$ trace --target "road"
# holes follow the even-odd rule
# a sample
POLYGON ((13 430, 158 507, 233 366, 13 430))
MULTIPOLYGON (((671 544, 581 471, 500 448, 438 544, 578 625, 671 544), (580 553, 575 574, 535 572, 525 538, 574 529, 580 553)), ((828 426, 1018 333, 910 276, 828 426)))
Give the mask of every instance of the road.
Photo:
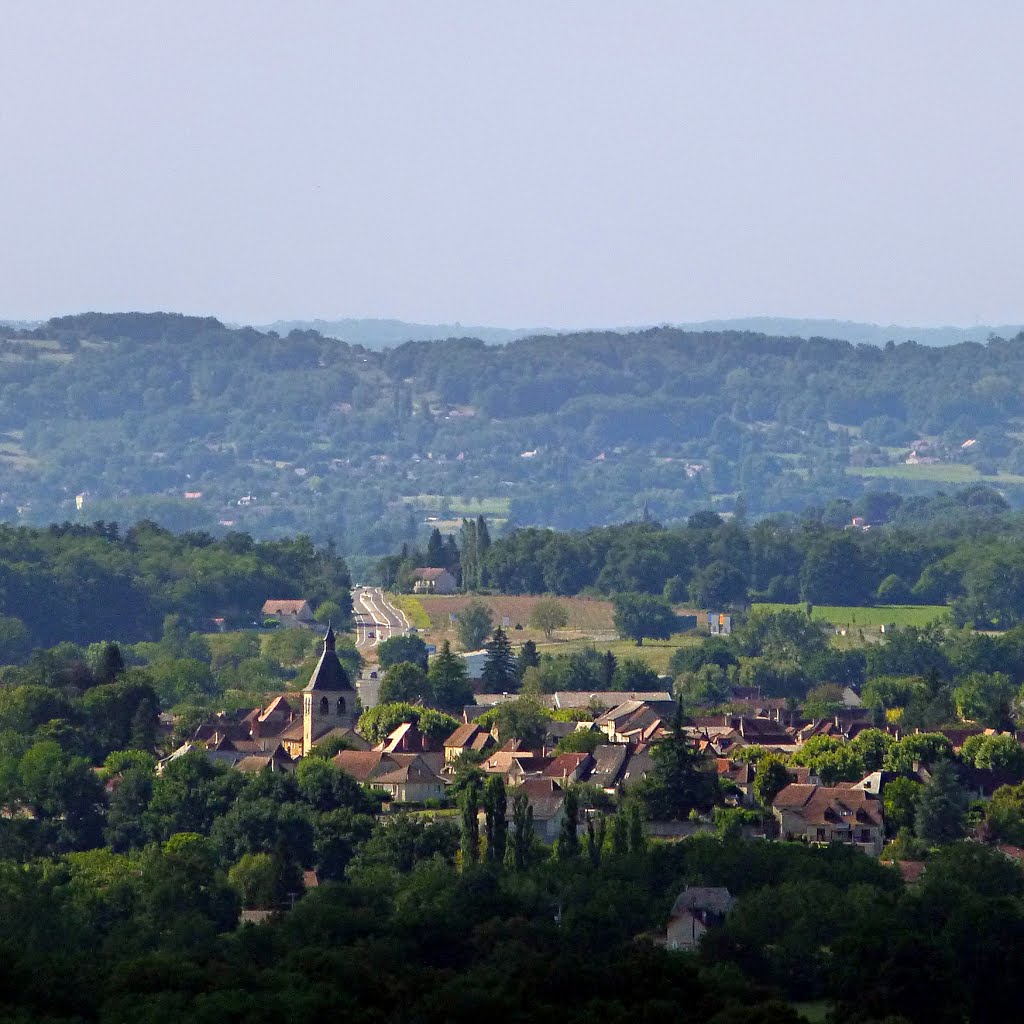
POLYGON ((382 641, 403 633, 410 626, 404 612, 388 602, 381 588, 361 587, 353 589, 353 603, 357 637, 356 647, 361 650, 375 647, 382 641))

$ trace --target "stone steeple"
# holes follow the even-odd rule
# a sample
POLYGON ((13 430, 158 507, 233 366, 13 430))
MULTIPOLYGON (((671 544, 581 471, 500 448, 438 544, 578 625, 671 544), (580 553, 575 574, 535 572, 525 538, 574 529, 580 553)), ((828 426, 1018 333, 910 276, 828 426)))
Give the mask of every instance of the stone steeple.
POLYGON ((303 753, 306 754, 321 735, 334 728, 351 728, 354 724, 355 714, 356 691, 346 671, 336 653, 336 640, 333 628, 329 625, 322 654, 303 692, 303 753))

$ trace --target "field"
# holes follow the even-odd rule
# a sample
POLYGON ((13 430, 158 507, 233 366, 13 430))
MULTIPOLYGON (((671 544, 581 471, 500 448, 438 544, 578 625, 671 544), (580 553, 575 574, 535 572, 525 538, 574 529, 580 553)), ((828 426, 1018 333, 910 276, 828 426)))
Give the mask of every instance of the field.
POLYGON ((482 515, 488 518, 495 517, 507 517, 511 500, 507 497, 450 497, 446 499, 443 495, 429 494, 420 494, 402 499, 406 504, 423 511, 436 512, 447 506, 447 512, 455 516, 465 517, 482 515))
MULTIPOLYGON (((611 602, 576 597, 557 599, 570 616, 567 630, 590 634, 613 633, 611 602)), ((490 607, 498 624, 507 616, 510 626, 520 625, 527 626, 533 607, 543 598, 536 596, 484 596, 477 598, 490 607)), ((463 595, 442 596, 438 595, 427 595, 417 598, 429 617, 433 629, 440 632, 449 629, 451 614, 456 614, 474 598, 463 595)))
MULTIPOLYGON (((870 607, 862 606, 816 606, 812 609, 812 619, 829 623, 836 626, 877 628, 882 625, 913 626, 923 626, 935 621, 948 619, 951 610, 945 606, 915 605, 882 605, 870 607)), ((752 610, 777 611, 787 609, 801 611, 806 607, 802 604, 784 604, 761 603, 752 605, 752 610)))
POLYGON ((538 642, 538 650, 542 653, 563 655, 592 646, 602 652, 610 650, 617 659, 629 658, 643 661, 660 674, 667 674, 669 661, 676 649, 699 643, 703 637, 697 634, 674 634, 668 641, 645 640, 642 646, 638 647, 630 640, 593 640, 579 639, 550 643, 538 642))
POLYGON ((428 630, 433 626, 419 598, 410 595, 398 594, 388 594, 388 600, 405 614, 411 625, 420 630, 428 630))
POLYGON ((1024 484, 1024 476, 1005 473, 994 475, 983 475, 973 465, 950 463, 908 465, 901 463, 889 466, 871 467, 848 467, 847 474, 864 478, 895 478, 936 483, 963 484, 979 482, 1010 484, 1024 484))

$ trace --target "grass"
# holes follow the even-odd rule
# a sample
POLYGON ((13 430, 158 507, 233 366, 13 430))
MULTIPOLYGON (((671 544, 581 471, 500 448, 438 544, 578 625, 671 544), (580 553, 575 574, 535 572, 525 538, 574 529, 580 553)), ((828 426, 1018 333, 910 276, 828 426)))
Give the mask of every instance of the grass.
POLYGON ((668 664, 675 651, 682 647, 691 646, 700 642, 701 637, 694 634, 675 634, 668 641, 645 640, 642 646, 638 647, 631 640, 591 641, 583 638, 566 641, 550 643, 538 643, 538 650, 542 653, 558 655, 570 654, 591 647, 603 652, 610 650, 617 659, 630 658, 643 661, 660 674, 668 674, 668 664))
MULTIPOLYGON (((923 626, 935 621, 948 619, 950 612, 947 606, 919 605, 839 606, 824 606, 814 605, 811 620, 826 622, 838 626, 877 627, 882 625, 923 626)), ((760 603, 752 605, 752 610, 778 611, 787 609, 801 611, 806 607, 802 604, 760 603)))
POLYGON ((388 594, 387 598, 393 605, 404 612, 411 625, 420 630, 430 630, 432 625, 431 620, 419 599, 410 595, 398 595, 388 594))
POLYGON ((805 1020, 813 1024, 817 1024, 825 1022, 831 1009, 830 1004, 825 1001, 794 1002, 790 1004, 793 1010, 805 1020))
POLYGON ((996 475, 984 475, 973 465, 950 463, 908 465, 902 463, 889 466, 871 467, 847 467, 847 474, 864 478, 895 478, 936 483, 963 484, 975 482, 984 482, 1010 484, 1024 484, 1024 476, 1000 472, 996 475))

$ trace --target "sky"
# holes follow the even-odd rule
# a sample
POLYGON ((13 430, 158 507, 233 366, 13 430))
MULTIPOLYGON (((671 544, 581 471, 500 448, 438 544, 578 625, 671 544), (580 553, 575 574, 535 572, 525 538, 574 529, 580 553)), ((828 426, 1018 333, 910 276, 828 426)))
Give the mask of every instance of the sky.
POLYGON ((172 310, 258 324, 285 318, 362 316, 529 327, 611 326, 759 315, 835 318, 921 325, 1023 322, 1024 82, 1019 70, 1024 8, 1019 2, 767 3, 504 0, 453 2, 102 0, 0 2, 0 317, 36 318, 87 310, 172 310))

